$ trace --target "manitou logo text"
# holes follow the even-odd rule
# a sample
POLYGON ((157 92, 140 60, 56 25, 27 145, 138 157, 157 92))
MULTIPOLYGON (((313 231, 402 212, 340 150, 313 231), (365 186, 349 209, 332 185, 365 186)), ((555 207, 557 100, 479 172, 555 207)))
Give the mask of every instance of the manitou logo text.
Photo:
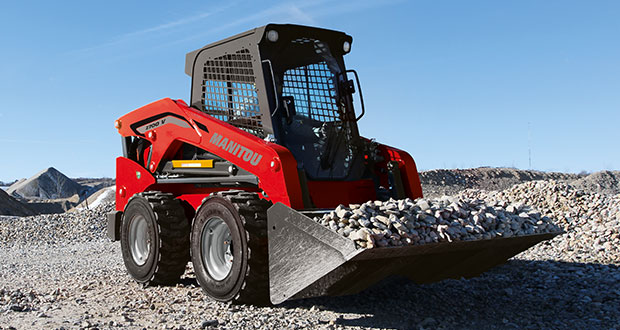
POLYGON ((259 164, 260 160, 261 160, 263 156, 245 147, 234 141, 220 135, 214 132, 209 142, 215 145, 222 149, 227 151, 232 154, 255 166, 259 164))

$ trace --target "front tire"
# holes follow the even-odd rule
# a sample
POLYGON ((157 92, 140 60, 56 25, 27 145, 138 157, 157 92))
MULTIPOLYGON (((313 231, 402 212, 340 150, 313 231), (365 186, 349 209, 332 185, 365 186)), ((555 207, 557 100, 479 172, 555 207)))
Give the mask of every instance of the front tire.
POLYGON ((136 281, 145 285, 154 284, 170 285, 177 283, 185 271, 185 267, 189 259, 189 225, 183 208, 178 200, 171 194, 159 192, 144 192, 132 196, 125 209, 121 227, 121 246, 124 263, 128 272, 136 281))
POLYGON ((197 211, 193 224, 191 238, 191 257, 197 279, 203 290, 206 294, 219 301, 265 305, 269 303, 266 216, 266 210, 272 204, 262 199, 255 193, 240 191, 227 191, 213 194, 205 199, 197 211))

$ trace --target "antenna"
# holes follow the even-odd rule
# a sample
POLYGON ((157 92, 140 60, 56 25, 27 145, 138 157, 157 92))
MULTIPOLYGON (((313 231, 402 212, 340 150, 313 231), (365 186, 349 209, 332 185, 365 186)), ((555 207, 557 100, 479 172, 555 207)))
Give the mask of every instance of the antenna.
POLYGON ((528 123, 528 155, 529 167, 530 171, 532 169, 531 152, 531 126, 529 121, 528 123))

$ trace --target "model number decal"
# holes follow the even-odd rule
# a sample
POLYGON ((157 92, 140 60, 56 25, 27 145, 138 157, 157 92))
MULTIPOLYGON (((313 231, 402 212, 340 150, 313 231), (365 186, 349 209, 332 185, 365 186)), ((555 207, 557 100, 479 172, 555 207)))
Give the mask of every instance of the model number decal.
POLYGON ((171 116, 166 116, 166 117, 159 119, 137 128, 137 131, 142 134, 143 134, 148 131, 166 124, 174 124, 181 127, 186 128, 190 128, 190 125, 185 121, 175 117, 171 116))
POLYGON ((216 133, 213 134, 210 140, 210 143, 215 145, 220 148, 240 158, 254 166, 258 165, 261 160, 263 156, 258 153, 251 150, 243 146, 236 142, 216 133))

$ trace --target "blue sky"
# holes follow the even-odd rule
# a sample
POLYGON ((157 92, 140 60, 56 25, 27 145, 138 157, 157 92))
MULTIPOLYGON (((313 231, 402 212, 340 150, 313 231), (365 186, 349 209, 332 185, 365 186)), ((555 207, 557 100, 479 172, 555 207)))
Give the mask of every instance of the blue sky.
POLYGON ((121 152, 120 139, 112 123, 124 113, 163 97, 189 99, 189 77, 184 74, 185 53, 209 43, 269 22, 305 24, 340 30, 354 36, 352 51, 344 60, 360 74, 367 112, 360 122, 361 134, 411 152, 420 169, 504 166, 529 169, 528 144, 533 170, 578 172, 620 168, 620 1, 338 1, 158 1, 39 1, 3 2, 0 8, 0 123, 0 180, 6 181, 29 176, 51 165, 72 177, 114 176, 114 160, 121 152))

